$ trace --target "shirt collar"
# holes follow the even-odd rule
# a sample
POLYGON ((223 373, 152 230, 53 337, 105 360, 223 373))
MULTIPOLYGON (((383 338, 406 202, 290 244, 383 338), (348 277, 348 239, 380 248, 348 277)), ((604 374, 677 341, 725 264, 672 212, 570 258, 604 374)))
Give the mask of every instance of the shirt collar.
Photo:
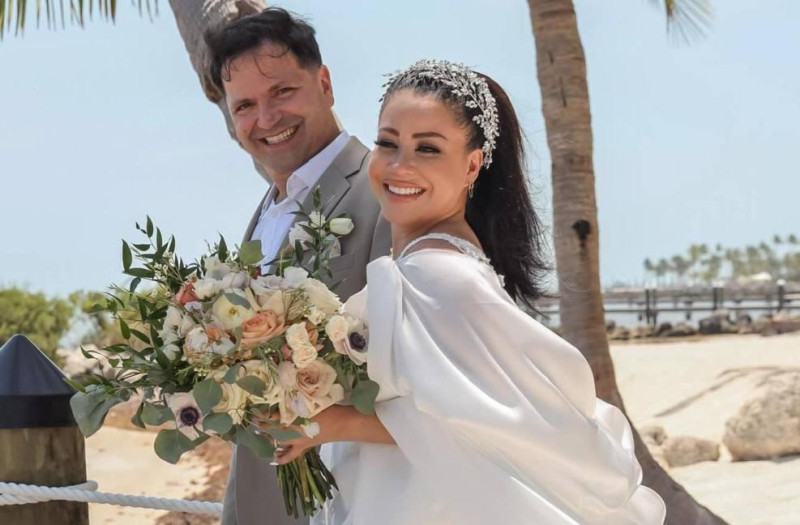
POLYGON ((293 178, 303 182, 303 188, 310 188, 314 186, 325 171, 344 148, 350 137, 348 133, 343 130, 334 140, 292 174, 287 182, 287 192, 293 178))
MULTIPOLYGON (((287 181, 287 198, 281 202, 296 200, 304 190, 311 188, 318 182, 322 175, 343 150, 351 136, 343 129, 335 139, 292 174, 287 181)), ((277 189, 273 183, 269 191, 262 210, 262 214, 273 205, 277 193, 277 189)))

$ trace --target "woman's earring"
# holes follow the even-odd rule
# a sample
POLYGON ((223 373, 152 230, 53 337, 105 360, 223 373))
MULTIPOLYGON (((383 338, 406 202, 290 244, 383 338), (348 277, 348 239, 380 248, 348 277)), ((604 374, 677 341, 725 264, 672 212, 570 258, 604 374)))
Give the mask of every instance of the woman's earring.
POLYGON ((475 182, 471 183, 468 189, 468 197, 471 198, 473 197, 474 191, 474 183, 475 182))

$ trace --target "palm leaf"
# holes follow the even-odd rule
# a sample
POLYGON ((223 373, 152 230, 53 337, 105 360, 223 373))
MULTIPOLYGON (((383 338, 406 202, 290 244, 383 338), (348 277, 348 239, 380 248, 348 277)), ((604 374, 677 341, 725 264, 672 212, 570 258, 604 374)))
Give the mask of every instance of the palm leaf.
POLYGON ((674 40, 685 43, 689 43, 705 35, 712 21, 712 8, 709 0, 649 0, 654 4, 664 7, 666 12, 667 32, 674 40))
MULTIPOLYGON (((35 10, 36 27, 39 28, 43 14, 46 21, 48 29, 56 29, 59 24, 63 30, 66 26, 68 17, 72 25, 84 26, 88 9, 88 19, 93 20, 95 8, 100 18, 106 21, 115 21, 117 13, 117 0, 67 0, 43 0, 38 0, 31 2, 24 0, 0 0, 0 41, 4 37, 5 33, 13 31, 15 36, 21 35, 24 31, 29 11, 35 10)), ((138 11, 142 16, 144 6, 151 21, 153 16, 153 7, 158 15, 158 0, 130 0, 133 6, 138 6, 138 11)))

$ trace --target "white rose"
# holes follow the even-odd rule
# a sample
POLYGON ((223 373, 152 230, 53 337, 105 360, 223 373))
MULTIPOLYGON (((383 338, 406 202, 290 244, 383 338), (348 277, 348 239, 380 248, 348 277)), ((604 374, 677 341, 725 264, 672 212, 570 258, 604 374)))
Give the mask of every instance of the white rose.
POLYGON ((302 225, 308 226, 308 223, 304 222, 298 222, 291 228, 288 234, 288 239, 291 247, 293 248, 298 240, 301 244, 305 248, 312 239, 312 237, 307 231, 303 229, 302 225))
POLYGON ((157 333, 160 338, 161 338, 164 345, 175 343, 180 340, 179 334, 167 327, 166 327, 157 333))
POLYGON ((242 289, 246 287, 250 279, 248 274, 244 271, 234 273, 230 273, 223 277, 220 281, 219 286, 224 289, 232 288, 235 289, 242 289))
POLYGON ((175 360, 181 353, 181 349, 177 345, 169 343, 165 345, 162 349, 162 351, 170 361, 175 360))
POLYGON ((236 346, 229 338, 225 337, 214 343, 209 346, 209 352, 220 355, 227 355, 230 350, 236 346))
POLYGON ((304 432, 309 439, 312 439, 318 435, 321 431, 319 423, 313 422, 305 425, 301 425, 301 427, 304 432))
POLYGON ((314 211, 309 214, 309 222, 312 228, 320 228, 324 225, 327 220, 325 216, 318 211, 314 211))
POLYGON ((283 289, 288 289, 300 287, 305 283, 308 277, 308 272, 302 268, 292 267, 287 267, 284 272, 283 281, 282 285, 283 289))
POLYGON ((331 220, 329 228, 332 233, 339 235, 346 235, 350 233, 354 228, 354 224, 352 220, 348 218, 336 218, 331 220))
POLYGON ((304 368, 316 360, 318 356, 318 352, 315 346, 311 345, 305 345, 292 349, 292 362, 296 365, 299 370, 304 368))
POLYGON ((311 344, 309 336, 304 323, 298 323, 290 326, 286 331, 286 340, 289 347, 293 349, 302 346, 311 344))
POLYGON ((308 315, 308 320, 312 323, 316 325, 320 324, 324 321, 327 316, 326 313, 314 306, 312 306, 308 315))
POLYGON ((270 288, 260 281, 264 278, 251 281, 250 286, 255 295, 261 310, 270 310, 274 312, 278 315, 283 315, 285 311, 283 292, 279 289, 270 288))
POLYGON ((244 389, 235 384, 229 384, 223 381, 218 381, 223 392, 221 401, 211 409, 214 412, 224 412, 229 414, 232 418, 235 425, 241 423, 244 412, 244 408, 249 395, 244 389))
POLYGON ((185 347, 188 352, 195 353, 204 353, 208 351, 209 339, 203 327, 199 326, 196 326, 190 330, 186 336, 185 347))
POLYGON ((279 386, 285 391, 291 391, 296 389, 297 385, 296 379, 297 373, 296 367, 290 361, 283 361, 278 365, 277 369, 279 381, 279 386))
POLYGON ((199 299, 204 300, 213 296, 220 290, 220 282, 213 279, 203 278, 194 283, 194 290, 195 294, 199 299))
POLYGON ((183 314, 180 309, 174 306, 175 305, 170 305, 167 310, 165 319, 164 324, 165 327, 179 327, 183 319, 183 314))
POLYGON ((258 305, 250 290, 248 289, 244 291, 237 289, 227 289, 212 305, 211 312, 217 321, 227 330, 233 330, 255 315, 257 310, 258 305), (227 294, 234 294, 248 302, 248 306, 233 303, 228 299, 227 294))
POLYGON ((342 304, 334 293, 330 291, 326 285, 318 280, 309 278, 305 283, 304 288, 312 305, 320 309, 328 315, 332 315, 340 311, 342 304))
POLYGON ((325 332, 332 341, 343 341, 349 334, 349 329, 350 325, 347 319, 341 315, 335 315, 330 319, 325 328, 325 332))
POLYGON ((282 390, 280 380, 270 368, 261 360, 256 359, 243 362, 242 364, 244 372, 243 375, 252 375, 264 381, 266 388, 262 396, 257 396, 251 395, 251 399, 255 402, 262 403, 274 404, 278 403, 282 390))
POLYGON ((178 330, 178 334, 184 338, 193 328, 197 326, 193 319, 189 315, 185 315, 182 320, 180 326, 178 330))
POLYGON ((206 276, 216 280, 220 280, 232 271, 231 267, 227 264, 220 261, 218 256, 210 256, 203 259, 206 270, 206 276))

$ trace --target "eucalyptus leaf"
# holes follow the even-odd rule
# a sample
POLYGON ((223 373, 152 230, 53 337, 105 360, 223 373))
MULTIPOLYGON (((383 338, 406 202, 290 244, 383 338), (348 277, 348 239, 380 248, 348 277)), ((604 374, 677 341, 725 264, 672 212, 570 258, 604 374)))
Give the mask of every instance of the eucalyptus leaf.
POLYGON ((220 435, 225 434, 230 431, 233 425, 233 419, 228 413, 212 413, 204 417, 203 424, 203 429, 206 431, 213 431, 220 435))
POLYGON ((239 253, 239 258, 243 265, 255 265, 264 258, 260 239, 242 243, 239 253))
POLYGON ((145 430, 146 426, 142 419, 142 415, 144 404, 144 402, 141 402, 138 407, 137 410, 131 418, 131 423, 136 426, 145 430))
POLYGON ((262 458, 273 458, 275 451, 275 447, 272 443, 269 437, 255 433, 255 430, 251 427, 240 427, 237 427, 234 439, 237 445, 243 445, 247 447, 257 455, 262 458))
POLYGON ((238 363, 230 367, 223 377, 223 379, 227 384, 231 384, 235 382, 238 376, 238 373, 242 365, 238 363))
POLYGON ((70 405, 75 419, 81 431, 86 438, 92 435, 100 429, 109 410, 114 406, 124 401, 124 399, 106 394, 102 387, 93 385, 84 392, 77 392, 70 400, 70 405))
POLYGON ((350 398, 353 405, 357 410, 363 414, 370 415, 374 413, 375 400, 379 390, 379 386, 376 382, 366 379, 368 380, 359 380, 352 390, 350 398))
POLYGON ((129 327, 125 321, 121 318, 118 319, 119 323, 121 334, 124 339, 130 339, 131 335, 131 332, 129 327))
POLYGON ((184 452, 194 449, 194 443, 187 437, 178 430, 172 430, 164 429, 159 432, 154 443, 154 448, 157 455, 162 459, 172 464, 176 464, 184 452))
POLYGON ((206 414, 221 401, 223 393, 219 384, 214 380, 209 378, 197 383, 192 390, 193 395, 198 405, 203 413, 206 414))
POLYGON ((232 292, 226 292, 224 295, 233 305, 244 307, 242 308, 252 309, 252 305, 250 303, 246 298, 232 292))
POLYGON ((123 273, 134 277, 138 277, 144 279, 154 279, 154 272, 145 268, 130 268, 123 273))
POLYGON ((294 430, 276 425, 275 427, 271 427, 266 430, 266 432, 275 438, 279 442, 297 438, 301 437, 300 433, 294 430))
POLYGON ((148 237, 151 237, 153 234, 154 227, 151 219, 148 215, 147 217, 146 224, 146 233, 148 237))
POLYGON ((236 383, 237 385, 247 392, 257 396, 262 396, 266 388, 265 382, 261 379, 255 376, 246 376, 242 378, 237 380, 236 383))
POLYGON ((172 420, 174 420, 175 417, 172 411, 167 406, 156 404, 148 403, 144 402, 142 411, 141 418, 144 423, 151 426, 157 426, 172 420))

